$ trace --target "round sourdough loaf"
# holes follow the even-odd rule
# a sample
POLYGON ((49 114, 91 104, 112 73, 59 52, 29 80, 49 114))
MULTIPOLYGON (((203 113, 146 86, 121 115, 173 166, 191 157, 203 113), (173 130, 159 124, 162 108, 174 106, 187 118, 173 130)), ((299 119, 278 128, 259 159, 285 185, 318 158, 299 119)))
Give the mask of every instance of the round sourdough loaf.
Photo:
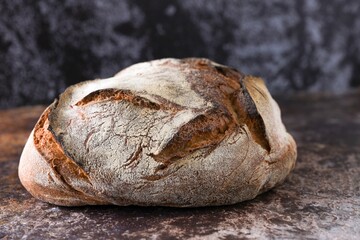
POLYGON ((120 72, 112 78, 82 82, 67 88, 61 96, 44 111, 31 134, 24 148, 19 165, 19 177, 24 187, 36 198, 54 204, 68 206, 103 204, 188 207, 232 204, 250 199, 282 182, 293 168, 296 160, 296 145, 293 139, 287 132, 281 120, 279 107, 270 95, 261 79, 246 75, 236 70, 205 59, 164 59, 136 64, 120 72))

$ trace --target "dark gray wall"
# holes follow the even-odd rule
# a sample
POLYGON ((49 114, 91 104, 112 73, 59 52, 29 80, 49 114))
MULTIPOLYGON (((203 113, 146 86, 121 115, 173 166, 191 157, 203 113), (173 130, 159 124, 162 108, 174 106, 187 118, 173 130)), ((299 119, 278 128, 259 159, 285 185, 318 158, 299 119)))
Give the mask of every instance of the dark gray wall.
POLYGON ((265 1, 215 0, 128 0, 124 1, 114 0, 99 1, 91 0, 40 0, 36 1, 14 0, 2 0, 0 6, 0 108, 29 104, 48 103, 69 85, 84 80, 102 77, 109 77, 122 68, 140 61, 166 57, 206 57, 237 68, 244 72, 259 75, 265 78, 270 89, 275 94, 290 93, 296 91, 328 91, 341 92, 360 84, 360 0, 269 0, 265 1))

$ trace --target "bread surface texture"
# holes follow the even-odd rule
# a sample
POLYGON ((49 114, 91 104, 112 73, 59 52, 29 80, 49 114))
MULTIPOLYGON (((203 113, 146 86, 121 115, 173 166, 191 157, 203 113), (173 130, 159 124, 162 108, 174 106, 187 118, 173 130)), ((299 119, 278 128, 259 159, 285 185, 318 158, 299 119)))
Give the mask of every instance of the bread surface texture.
POLYGON ((191 58, 185 59, 172 59, 168 58, 136 64, 121 71, 113 77, 83 82, 69 87, 43 113, 32 131, 21 156, 19 167, 19 176, 22 184, 33 196, 43 201, 58 205, 69 206, 114 204, 123 205, 190 207, 232 204, 255 198, 259 194, 281 183, 294 167, 297 155, 295 142, 286 130, 281 120, 280 110, 261 79, 244 74, 234 69, 218 64, 206 59, 191 58))

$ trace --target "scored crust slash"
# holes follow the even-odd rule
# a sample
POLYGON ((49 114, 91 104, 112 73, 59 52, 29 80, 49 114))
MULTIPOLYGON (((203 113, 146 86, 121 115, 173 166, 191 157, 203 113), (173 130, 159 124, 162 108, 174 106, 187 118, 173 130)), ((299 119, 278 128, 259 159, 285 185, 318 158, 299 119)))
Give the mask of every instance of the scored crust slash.
POLYGON ((242 73, 234 69, 213 62, 207 59, 190 58, 186 59, 162 59, 136 64, 121 71, 113 77, 83 82, 69 87, 44 112, 35 126, 24 148, 19 165, 19 177, 24 187, 36 198, 54 204, 68 206, 111 204, 125 205, 189 207, 232 204, 251 199, 282 182, 294 167, 297 155, 295 141, 287 132, 281 120, 279 107, 271 96, 262 80, 242 73))

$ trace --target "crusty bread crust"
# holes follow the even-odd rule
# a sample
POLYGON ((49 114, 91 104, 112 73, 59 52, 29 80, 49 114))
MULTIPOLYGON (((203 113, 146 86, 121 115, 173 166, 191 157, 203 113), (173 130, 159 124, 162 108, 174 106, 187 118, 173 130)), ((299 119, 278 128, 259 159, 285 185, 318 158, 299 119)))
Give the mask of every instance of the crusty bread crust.
POLYGON ((151 205, 185 207, 232 204, 250 199, 282 182, 293 168, 296 160, 296 144, 281 122, 280 111, 276 103, 270 95, 261 79, 245 75, 235 70, 204 59, 163 59, 134 65, 122 71, 110 79, 88 81, 70 87, 51 105, 43 113, 30 136, 20 160, 19 177, 25 188, 35 197, 44 201, 59 205, 71 206, 101 204, 134 205, 151 205))

